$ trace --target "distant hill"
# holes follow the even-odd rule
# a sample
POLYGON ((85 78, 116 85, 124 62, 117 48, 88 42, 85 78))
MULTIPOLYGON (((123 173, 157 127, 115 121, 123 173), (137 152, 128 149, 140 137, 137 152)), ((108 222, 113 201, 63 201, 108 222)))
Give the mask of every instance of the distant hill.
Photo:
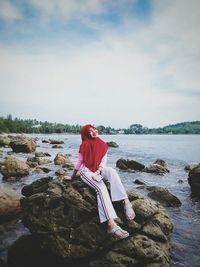
POLYGON ((184 122, 171 125, 170 125, 163 127, 163 130, 166 132, 172 132, 174 134, 180 134, 184 133, 185 134, 189 133, 196 134, 200 134, 200 121, 195 121, 191 122, 184 122))
POLYGON ((163 127, 155 128, 151 128, 143 127, 142 128, 140 124, 132 124, 128 129, 127 135, 128 134, 151 134, 200 134, 200 121, 193 121, 191 122, 183 122, 175 124, 168 125, 163 127))

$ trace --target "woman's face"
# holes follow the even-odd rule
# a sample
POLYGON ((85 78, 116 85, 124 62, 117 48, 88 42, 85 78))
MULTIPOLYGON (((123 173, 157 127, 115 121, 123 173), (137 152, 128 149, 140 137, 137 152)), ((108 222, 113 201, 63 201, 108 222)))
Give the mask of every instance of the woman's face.
POLYGON ((98 137, 98 129, 94 128, 91 127, 89 130, 89 132, 92 138, 94 138, 98 137))

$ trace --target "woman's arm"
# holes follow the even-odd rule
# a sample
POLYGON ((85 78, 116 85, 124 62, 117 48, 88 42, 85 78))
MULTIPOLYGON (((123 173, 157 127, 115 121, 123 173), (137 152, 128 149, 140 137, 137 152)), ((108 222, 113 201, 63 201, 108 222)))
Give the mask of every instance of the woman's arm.
POLYGON ((78 155, 78 159, 75 165, 75 167, 71 177, 73 179, 76 175, 80 168, 83 163, 83 156, 80 152, 78 155))

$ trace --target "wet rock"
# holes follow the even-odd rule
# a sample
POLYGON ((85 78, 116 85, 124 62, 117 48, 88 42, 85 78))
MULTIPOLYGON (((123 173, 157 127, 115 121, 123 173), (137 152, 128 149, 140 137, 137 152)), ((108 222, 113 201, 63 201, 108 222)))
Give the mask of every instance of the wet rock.
POLYGON ((21 152, 26 153, 30 153, 35 151, 36 149, 37 144, 35 140, 32 138, 27 137, 23 135, 18 135, 17 137, 16 135, 10 143, 10 145, 13 151, 17 153, 21 152))
POLYGON ((52 162, 50 159, 42 158, 37 158, 37 163, 40 165, 48 164, 52 162))
POLYGON ((0 258, 0 267, 7 267, 7 266, 4 260, 0 258))
POLYGON ((23 235, 16 241, 13 244, 9 249, 8 252, 7 262, 9 267, 59 267, 63 267, 62 262, 49 252, 44 249, 40 248, 38 238, 32 235, 23 235))
POLYGON ((52 148, 61 149, 64 147, 60 145, 53 145, 52 148))
POLYGON ((126 160, 122 158, 118 160, 117 159, 116 166, 119 168, 125 170, 129 169, 142 171, 145 167, 145 165, 133 160, 126 160))
POLYGON ((152 164, 157 164, 165 168, 167 168, 167 164, 164 160, 160 159, 158 159, 152 164))
POLYGON ((118 148, 119 146, 116 142, 112 141, 108 142, 107 141, 107 145, 110 147, 118 148))
POLYGON ((69 156, 66 154, 62 154, 64 153, 59 152, 54 159, 54 164, 56 165, 60 165, 67 164, 72 165, 72 163, 69 156))
POLYGON ((0 221, 5 221, 5 220, 13 218, 15 215, 20 213, 21 212, 21 208, 20 203, 21 193, 12 189, 4 187, 0 187, 0 221))
POLYGON ((50 159, 48 159, 41 157, 43 158, 39 157, 28 157, 26 163, 31 167, 36 167, 38 165, 48 164, 52 162, 50 159))
POLYGON ((145 167, 143 171, 149 173, 154 173, 159 175, 163 175, 170 172, 169 171, 166 167, 164 167, 158 164, 153 163, 153 164, 150 165, 145 167))
POLYGON ((48 140, 42 140, 42 143, 50 143, 50 141, 48 140))
POLYGON ((200 197, 200 164, 199 164, 190 171, 188 177, 188 182, 191 188, 192 192, 195 196, 200 197))
POLYGON ((138 194, 133 192, 129 193, 129 197, 136 213, 136 217, 135 221, 127 222, 124 215, 122 203, 116 202, 114 204, 118 215, 121 220, 122 227, 130 232, 130 236, 126 239, 118 242, 106 233, 105 225, 100 225, 99 220, 96 201, 96 196, 93 190, 85 185, 80 179, 74 179, 70 181, 61 182, 57 179, 51 179, 48 177, 36 181, 31 184, 24 187, 22 192, 25 197, 20 200, 24 211, 23 220, 24 225, 30 229, 31 233, 39 237, 39 246, 44 248, 65 261, 66 266, 80 266, 84 267, 105 266, 118 266, 123 267, 136 265, 141 267, 145 261, 147 266, 170 266, 170 235, 173 227, 169 217, 161 206, 157 203, 138 194))
POLYGON ((141 185, 146 185, 144 184, 146 183, 141 180, 137 179, 133 182, 136 184, 141 185))
POLYGON ((20 178, 29 174, 29 167, 27 164, 20 160, 12 156, 8 156, 6 160, 5 160, 1 166, 0 172, 1 172, 4 178, 4 179, 8 180, 18 178, 20 178))
POLYGON ((54 173, 59 176, 63 176, 66 175, 66 171, 63 169, 59 169, 54 173))
POLYGON ((28 157, 26 161, 27 165, 32 168, 39 166, 38 165, 37 159, 39 158, 33 157, 28 157))
POLYGON ((5 135, 1 135, 0 138, 0 147, 9 146, 10 142, 11 141, 9 137, 5 135))
POLYGON ((187 164, 184 168, 185 171, 191 171, 193 167, 192 166, 192 165, 187 164))
POLYGON ((54 140, 50 139, 50 144, 64 144, 64 141, 58 140, 54 140))
POLYGON ((35 155, 35 157, 50 157, 51 155, 49 153, 43 152, 36 152, 35 155))
POLYGON ((181 184, 185 182, 181 179, 179 179, 178 182, 179 183, 181 184))
POLYGON ((47 173, 51 171, 50 169, 43 167, 36 167, 35 171, 40 174, 47 173))
POLYGON ((158 186, 149 186, 145 187, 151 192, 147 194, 149 195, 148 196, 153 199, 157 201, 163 205, 165 206, 172 207, 178 207, 182 205, 181 201, 175 196, 166 189, 158 186))

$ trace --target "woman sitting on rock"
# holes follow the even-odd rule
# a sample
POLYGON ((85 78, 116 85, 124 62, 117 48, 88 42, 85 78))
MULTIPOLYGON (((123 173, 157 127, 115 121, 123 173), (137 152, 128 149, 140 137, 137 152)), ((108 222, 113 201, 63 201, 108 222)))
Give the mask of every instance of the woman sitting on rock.
POLYGON ((91 187, 95 190, 97 194, 98 206, 98 210, 101 224, 102 223, 107 221, 107 230, 108 234, 112 234, 116 239, 122 239, 128 237, 129 233, 118 226, 114 220, 117 216, 113 206, 112 201, 119 201, 123 201, 124 206, 124 210, 127 220, 133 220, 135 216, 133 209, 123 185, 119 176, 117 172, 112 168, 106 166, 107 158, 108 145, 103 140, 98 137, 98 130, 92 125, 88 124, 81 128, 81 132, 82 144, 80 145, 79 152, 78 160, 76 164, 71 178, 75 177, 78 171, 80 172, 80 176, 84 183, 85 183, 91 187), (111 201, 109 193, 104 181, 108 181, 110 183, 111 201))

